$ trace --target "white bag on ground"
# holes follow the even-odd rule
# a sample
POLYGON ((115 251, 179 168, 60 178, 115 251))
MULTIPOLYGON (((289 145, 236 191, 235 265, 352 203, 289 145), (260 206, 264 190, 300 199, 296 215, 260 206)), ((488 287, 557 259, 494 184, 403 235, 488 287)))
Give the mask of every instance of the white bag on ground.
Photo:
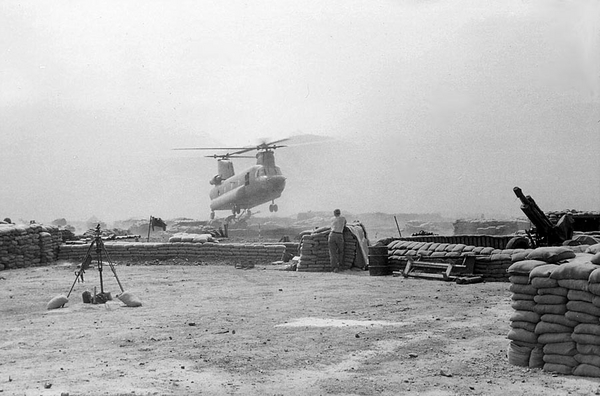
POLYGON ((68 302, 68 301, 67 297, 63 295, 60 295, 53 298, 48 302, 47 307, 48 310, 60 308, 61 307, 68 302))
POLYGON ((123 302, 126 306, 131 307, 137 307, 142 306, 142 302, 138 297, 127 291, 125 291, 118 296, 118 299, 123 302))

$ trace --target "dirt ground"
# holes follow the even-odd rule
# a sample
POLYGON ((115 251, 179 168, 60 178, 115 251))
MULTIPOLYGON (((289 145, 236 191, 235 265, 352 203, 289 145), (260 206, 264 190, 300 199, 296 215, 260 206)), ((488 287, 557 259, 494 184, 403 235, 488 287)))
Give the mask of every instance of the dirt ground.
MULTIPOLYGON (((116 299, 101 305, 83 304, 81 293, 99 285, 98 270, 87 270, 85 283, 77 283, 66 307, 48 311, 45 304, 56 295, 67 294, 75 279, 73 263, 61 262, 51 267, 0 271, 0 395, 398 395, 600 395, 600 380, 554 374, 509 365, 506 355, 511 310, 508 283, 485 283, 464 285, 413 278, 370 276, 368 272, 310 273, 283 271, 279 265, 265 264, 249 269, 236 269, 233 265, 190 262, 186 265, 144 265, 119 262, 114 268, 125 289, 142 299, 143 307, 129 308, 116 299)), ((104 266, 104 288, 116 296, 120 291, 113 274, 104 266)))

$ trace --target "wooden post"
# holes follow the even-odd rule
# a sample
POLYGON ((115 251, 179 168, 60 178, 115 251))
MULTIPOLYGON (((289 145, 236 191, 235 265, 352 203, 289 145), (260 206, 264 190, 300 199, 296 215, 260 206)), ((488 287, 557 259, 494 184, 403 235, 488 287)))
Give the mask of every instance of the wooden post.
POLYGON ((396 216, 394 214, 394 217, 397 228, 399 235, 399 237, 402 237, 400 229, 398 223, 396 216))
POLYGON ((149 242, 150 231, 152 223, 152 216, 150 216, 149 225, 148 231, 147 242, 149 242))

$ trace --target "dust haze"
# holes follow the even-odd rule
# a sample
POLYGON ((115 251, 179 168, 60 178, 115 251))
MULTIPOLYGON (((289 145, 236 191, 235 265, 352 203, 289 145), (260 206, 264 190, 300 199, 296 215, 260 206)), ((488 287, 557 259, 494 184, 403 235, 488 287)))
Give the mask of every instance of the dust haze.
MULTIPOLYGON (((437 213, 460 217, 511 217, 522 216, 512 187, 519 186, 545 210, 600 210, 600 4, 596 1, 495 1, 483 3, 474 0, 370 2, 231 2, 221 6, 206 2, 144 2, 76 4, 64 1, 45 4, 8 0, 0 5, 0 167, 0 216, 45 221, 61 218, 114 220, 150 216, 207 219, 209 214, 208 181, 216 172, 216 160, 203 157, 206 153, 172 151, 176 147, 240 146, 292 136, 287 147, 276 150, 276 159, 288 181, 280 200, 278 216, 337 208, 353 213, 437 213)), ((236 172, 253 164, 252 159, 235 162, 236 172)), ((265 215, 265 206, 254 209, 265 215)))

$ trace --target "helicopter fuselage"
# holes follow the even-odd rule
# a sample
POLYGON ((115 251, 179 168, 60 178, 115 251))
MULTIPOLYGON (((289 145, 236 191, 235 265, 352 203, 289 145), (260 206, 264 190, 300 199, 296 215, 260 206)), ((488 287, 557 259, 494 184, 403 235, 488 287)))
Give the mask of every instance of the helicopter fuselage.
POLYGON ((241 210, 247 210, 280 197, 285 187, 285 178, 278 167, 273 165, 255 165, 238 174, 234 174, 226 179, 216 175, 211 184, 216 184, 209 194, 211 201, 210 207, 212 211, 227 210, 237 213, 241 210))

